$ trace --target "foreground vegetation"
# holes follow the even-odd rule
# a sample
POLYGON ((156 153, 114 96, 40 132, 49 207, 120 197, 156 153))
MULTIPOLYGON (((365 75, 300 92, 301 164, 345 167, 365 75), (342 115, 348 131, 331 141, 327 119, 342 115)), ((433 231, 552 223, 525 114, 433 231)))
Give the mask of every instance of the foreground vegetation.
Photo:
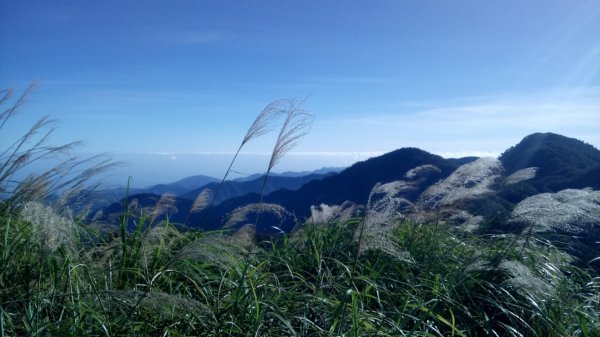
MULTIPOLYGON (((146 216, 136 217, 136 232, 108 231, 102 227, 78 224, 37 203, 27 203, 18 215, 3 210, 0 219, 2 253, 0 263, 0 323, 3 336, 79 336, 86 335, 119 336, 124 335, 199 336, 367 336, 597 336, 600 331, 598 279, 569 264, 565 257, 548 244, 512 237, 476 238, 450 235, 445 229, 411 223, 399 223, 391 240, 403 250, 402 254, 390 254, 374 248, 359 253, 357 234, 361 224, 360 219, 320 226, 307 225, 293 233, 253 244, 251 232, 243 229, 233 236, 220 232, 179 231, 167 222, 149 228, 146 216)), ((135 214, 125 213, 122 224, 135 214)))

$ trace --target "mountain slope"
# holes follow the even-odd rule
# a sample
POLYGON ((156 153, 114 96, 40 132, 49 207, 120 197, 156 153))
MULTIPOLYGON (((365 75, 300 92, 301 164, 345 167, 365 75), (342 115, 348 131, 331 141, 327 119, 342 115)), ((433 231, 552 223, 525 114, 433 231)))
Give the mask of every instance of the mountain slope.
POLYGON ((545 192, 555 192, 570 187, 587 187, 600 188, 600 178, 597 174, 600 167, 600 151, 592 146, 579 140, 551 133, 535 133, 524 138, 521 142, 504 152, 499 159, 509 174, 528 167, 538 167, 537 176, 525 183, 534 188, 538 193, 545 192))
MULTIPOLYGON (((441 157, 416 148, 404 148, 361 162, 357 163, 337 174, 318 180, 309 182, 296 191, 280 190, 265 196, 264 202, 281 205, 301 219, 310 215, 310 206, 323 203, 331 205, 336 204, 341 204, 345 201, 350 201, 362 204, 366 203, 369 193, 375 184, 379 182, 384 183, 393 181, 403 178, 407 171, 418 166, 429 164, 435 166, 441 170, 438 174, 431 175, 423 185, 426 187, 442 178, 446 177, 456 169, 457 165, 441 157)), ((230 199, 211 210, 209 222, 216 225, 222 222, 224 216, 238 207, 259 201, 259 194, 249 194, 236 198, 230 199)), ((204 214, 196 214, 190 218, 190 225, 200 227, 203 223, 204 214)), ((414 200, 419 196, 422 190, 415 190, 408 198, 414 200)))
MULTIPOLYGON (((215 205, 217 205, 225 200, 246 195, 255 195, 261 191, 264 180, 264 175, 249 181, 228 181, 224 182, 217 196, 215 205)), ((175 190, 176 184, 192 180, 200 176, 194 176, 172 184, 164 185, 156 185, 152 188, 148 189, 130 191, 128 199, 135 202, 141 208, 151 209, 164 192, 171 192, 175 190)), ((297 176, 293 177, 279 176, 269 177, 265 186, 266 193, 268 193, 282 189, 289 191, 296 190, 307 183, 316 180, 335 174, 333 171, 327 174, 309 174, 305 176, 297 176)), ((178 196, 175 200, 176 211, 170 213, 170 219, 174 222, 185 223, 194 200, 205 188, 211 189, 214 193, 218 187, 220 183, 211 182, 205 185, 178 196)), ((125 194, 124 189, 112 191, 109 197, 119 197, 107 203, 105 198, 102 205, 104 213, 111 215, 112 220, 116 219, 113 215, 122 212, 123 208, 123 200, 121 200, 125 194)))
MULTIPOLYGON (((264 174, 252 180, 246 181, 228 181, 224 182, 220 189, 218 194, 215 199, 215 204, 218 204, 228 199, 251 193, 260 193, 264 182, 264 174)), ((326 174, 310 174, 303 176, 295 176, 291 177, 285 176, 269 176, 265 188, 266 194, 282 189, 290 190, 292 191, 297 190, 307 183, 314 180, 319 180, 334 173, 326 174)), ((207 188, 215 192, 220 184, 214 182, 180 195, 180 198, 194 200, 203 190, 207 188)))
POLYGON ((150 187, 141 189, 140 193, 150 193, 154 194, 161 195, 165 193, 172 193, 176 195, 180 195, 186 193, 206 184, 218 182, 218 179, 211 177, 203 175, 196 175, 187 177, 172 183, 166 184, 160 184, 154 185, 150 187))

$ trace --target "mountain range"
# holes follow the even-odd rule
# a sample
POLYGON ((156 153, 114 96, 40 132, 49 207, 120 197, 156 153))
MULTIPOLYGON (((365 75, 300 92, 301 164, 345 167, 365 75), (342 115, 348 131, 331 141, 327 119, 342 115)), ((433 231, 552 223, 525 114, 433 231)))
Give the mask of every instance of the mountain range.
MULTIPOLYGON (((83 203, 76 203, 75 207, 97 210, 110 206, 121 201, 126 194, 135 198, 152 195, 159 196, 169 193, 183 199, 194 200, 202 190, 207 188, 214 191, 220 182, 220 179, 204 175, 194 175, 174 182, 158 184, 143 188, 120 186, 81 191, 83 203)), ((299 172, 291 171, 271 174, 264 190, 268 193, 282 188, 294 190, 311 180, 320 178, 343 170, 343 168, 335 167, 326 167, 316 170, 299 172)), ((225 181, 216 198, 215 203, 234 197, 261 190, 265 174, 253 174, 248 176, 225 181)))
MULTIPOLYGON (((507 150, 497 159, 468 158, 446 159, 416 148, 403 148, 355 164, 339 172, 330 172, 326 174, 311 174, 298 177, 269 177, 267 190, 262 201, 278 216, 265 216, 263 210, 257 231, 264 233, 293 230, 294 226, 314 216, 315 207, 338 207, 342 205, 354 205, 356 214, 369 205, 370 197, 379 195, 399 201, 403 213, 427 220, 428 214, 435 212, 438 217, 445 216, 445 221, 464 225, 466 219, 479 219, 488 230, 508 230, 507 224, 511 224, 513 230, 521 225, 509 221, 516 206, 530 197, 544 193, 556 193, 565 189, 600 188, 600 150, 579 140, 551 133, 536 133, 526 137, 520 142, 507 150)), ((234 229, 253 222, 258 208, 248 207, 260 201, 259 188, 264 178, 260 177, 249 181, 225 182, 212 208, 190 214, 194 198, 205 188, 215 190, 219 183, 213 182, 180 195, 173 202, 177 210, 169 213, 170 221, 204 229, 217 229, 226 225, 234 229), (242 220, 237 222, 231 221, 233 214, 242 220), (238 217, 242 210, 245 216, 238 217)), ((150 208, 160 200, 159 194, 145 193, 130 196, 130 200, 136 199, 142 207, 150 208)), ((121 201, 104 208, 105 214, 119 214, 123 209, 121 201)))

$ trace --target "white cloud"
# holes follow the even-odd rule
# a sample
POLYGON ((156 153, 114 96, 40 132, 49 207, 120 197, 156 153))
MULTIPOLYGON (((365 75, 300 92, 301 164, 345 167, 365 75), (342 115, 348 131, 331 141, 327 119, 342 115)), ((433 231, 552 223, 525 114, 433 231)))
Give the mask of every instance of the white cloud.
POLYGON ((346 119, 342 123, 344 128, 352 130, 361 135, 360 139, 369 139, 375 144, 381 144, 380 150, 391 150, 398 147, 415 146, 437 153, 446 153, 460 151, 466 153, 487 153, 496 154, 519 141, 522 137, 535 132, 553 132, 580 139, 599 147, 600 143, 600 87, 566 90, 556 90, 529 96, 520 95, 490 98, 466 99, 463 104, 454 102, 447 105, 440 103, 436 106, 407 113, 389 114, 378 114, 346 119))
POLYGON ((499 157, 501 153, 497 152, 487 151, 477 151, 463 150, 461 151, 433 151, 431 152, 445 158, 453 158, 474 157, 499 157))

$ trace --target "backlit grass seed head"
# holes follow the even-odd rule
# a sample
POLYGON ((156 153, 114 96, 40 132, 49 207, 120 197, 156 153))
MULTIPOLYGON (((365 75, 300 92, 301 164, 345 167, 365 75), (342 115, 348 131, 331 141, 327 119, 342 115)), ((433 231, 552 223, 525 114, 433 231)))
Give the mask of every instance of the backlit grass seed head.
POLYGON ((272 131, 279 116, 286 114, 289 106, 289 100, 276 100, 265 107, 255 119, 253 123, 248 130, 231 161, 221 181, 213 195, 210 201, 206 207, 207 211, 204 217, 203 226, 205 225, 208 220, 208 216, 211 209, 221 188, 232 169, 234 163, 245 144, 253 139, 272 131))
POLYGON ((282 221, 289 217, 293 215, 282 206, 277 204, 263 203, 253 203, 238 208, 234 210, 228 218, 224 228, 230 228, 236 225, 241 224, 246 224, 249 220, 249 214, 271 214, 275 216, 282 221))
POLYGON ((323 203, 318 206, 311 205, 311 220, 316 224, 327 224, 334 221, 339 222, 344 222, 356 215, 359 210, 359 207, 353 203, 348 201, 346 201, 340 205, 328 205, 323 203))
POLYGON ((58 215, 53 209, 38 202, 26 202, 22 208, 20 214, 22 219, 30 224, 33 238, 42 245, 42 247, 51 252, 55 251, 62 246, 71 246, 73 242, 74 237, 73 233, 75 225, 71 218, 58 215))
POLYGON ((314 223, 321 224, 325 224, 329 223, 333 219, 334 219, 338 210, 341 206, 335 205, 330 206, 322 203, 320 206, 316 206, 312 205, 311 208, 311 218, 314 223))
POLYGON ((289 100, 286 110, 286 118, 281 129, 274 147, 268 169, 268 172, 284 157, 286 153, 296 146, 302 137, 309 133, 314 118, 312 114, 301 109, 300 106, 304 101, 289 100))
POLYGON ((507 286, 512 287, 527 294, 534 295, 540 298, 544 298, 553 297, 555 294, 555 290, 551 285, 534 274, 529 267, 517 261, 504 261, 499 264, 498 268, 503 271, 509 274, 511 276, 503 283, 507 286))
POLYGON ((211 234, 195 240, 182 249, 175 258, 174 261, 184 260, 185 259, 199 261, 226 269, 240 264, 248 253, 251 243, 240 238, 225 234, 211 234))
POLYGON ((289 100, 277 100, 273 102, 266 106, 256 118, 251 126, 248 130, 242 142, 241 146, 245 145, 246 143, 255 138, 265 134, 271 131, 273 126, 272 124, 274 119, 275 119, 287 111, 289 104, 289 100))
POLYGON ((203 210, 208 207, 208 205, 212 202, 213 196, 213 191, 210 189, 206 188, 201 191, 201 192, 196 198, 194 201, 190 210, 190 213, 199 212, 203 210))
POLYGON ((397 211, 402 201, 398 198, 393 197, 393 194, 385 193, 381 196, 381 184, 379 183, 373 187, 368 199, 366 214, 361 225, 357 229, 355 233, 355 239, 359 244, 359 255, 371 250, 378 250, 386 253, 404 262, 412 262, 410 254, 400 247, 394 238, 394 233, 395 225, 403 216, 397 211))
POLYGON ((178 238, 182 235, 178 230, 171 226, 155 226, 150 228, 144 232, 144 243, 150 244, 150 245, 168 242, 172 241, 174 239, 178 238))
POLYGON ((160 198, 154 208, 151 215, 150 220, 150 224, 153 224, 159 216, 163 214, 167 214, 176 213, 177 209, 175 205, 176 201, 176 196, 171 193, 164 193, 160 198))

